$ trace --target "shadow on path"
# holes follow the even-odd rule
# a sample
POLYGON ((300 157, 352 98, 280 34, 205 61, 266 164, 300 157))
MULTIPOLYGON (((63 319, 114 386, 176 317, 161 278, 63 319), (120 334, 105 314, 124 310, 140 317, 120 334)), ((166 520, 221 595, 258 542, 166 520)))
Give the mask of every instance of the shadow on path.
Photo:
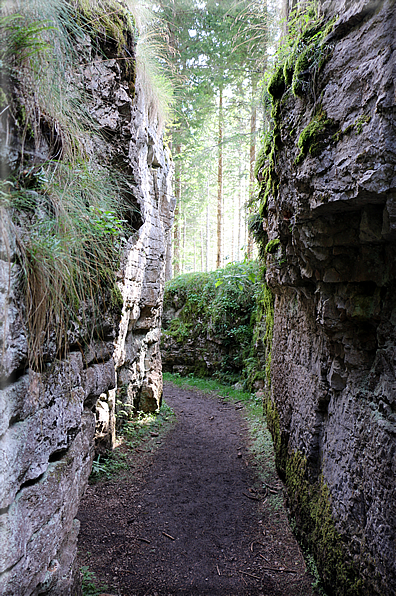
POLYGON ((238 405, 191 389, 182 389, 166 383, 164 393, 165 400, 176 412, 177 422, 155 451, 150 449, 139 455, 139 468, 118 480, 90 486, 82 502, 78 516, 81 522, 80 547, 82 564, 87 564, 97 576, 111 586, 110 594, 126 596, 171 596, 175 595, 240 596, 308 596, 312 594, 311 581, 298 546, 288 524, 281 498, 283 489, 275 474, 269 483, 271 495, 278 493, 277 507, 269 497, 268 489, 258 477, 249 451, 247 426, 238 405))

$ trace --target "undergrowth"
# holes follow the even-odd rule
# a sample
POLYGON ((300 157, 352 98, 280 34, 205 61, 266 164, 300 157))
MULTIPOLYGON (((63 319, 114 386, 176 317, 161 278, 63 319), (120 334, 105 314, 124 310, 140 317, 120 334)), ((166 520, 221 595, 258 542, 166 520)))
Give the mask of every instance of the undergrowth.
POLYGON ((98 596, 104 592, 108 587, 106 584, 99 583, 94 572, 90 571, 88 566, 82 566, 80 569, 82 581, 82 596, 98 596))
MULTIPOLYGON (((244 263, 232 263, 223 269, 205 273, 194 273, 177 276, 165 285, 164 310, 171 307, 181 312, 169 322, 163 321, 163 346, 168 339, 181 345, 204 337, 207 345, 213 348, 213 358, 218 358, 215 374, 221 379, 235 382, 239 378, 250 349, 254 322, 255 296, 258 291, 258 263, 252 261, 244 263)), ((197 376, 209 375, 204 353, 201 358, 197 356, 193 372, 197 376)))
POLYGON ((154 450, 157 444, 165 435, 174 421, 175 417, 173 410, 164 402, 156 413, 147 413, 140 412, 132 418, 128 418, 125 411, 125 417, 121 410, 118 414, 122 419, 120 430, 118 433, 118 444, 113 451, 109 452, 104 456, 98 455, 93 463, 90 479, 91 484, 104 480, 114 479, 120 474, 127 470, 131 470, 134 462, 134 453, 137 448, 148 451, 154 450))

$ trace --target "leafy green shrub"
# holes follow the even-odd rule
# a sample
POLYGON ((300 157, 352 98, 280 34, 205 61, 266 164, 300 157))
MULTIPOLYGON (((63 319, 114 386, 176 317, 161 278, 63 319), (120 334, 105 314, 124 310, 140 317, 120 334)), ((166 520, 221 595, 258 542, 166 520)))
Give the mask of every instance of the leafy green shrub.
MULTIPOLYGON (((222 356, 218 366, 218 375, 234 375, 242 370, 245 358, 249 352, 253 329, 251 319, 255 304, 255 294, 258 288, 257 280, 258 264, 254 262, 232 263, 223 269, 207 273, 194 273, 178 276, 165 285, 164 310, 170 307, 180 311, 179 316, 168 323, 164 322, 163 341, 169 338, 182 344, 200 337, 204 340, 221 346, 222 356)), ((201 375, 207 374, 207 369, 204 362, 197 361, 195 373, 201 375)))

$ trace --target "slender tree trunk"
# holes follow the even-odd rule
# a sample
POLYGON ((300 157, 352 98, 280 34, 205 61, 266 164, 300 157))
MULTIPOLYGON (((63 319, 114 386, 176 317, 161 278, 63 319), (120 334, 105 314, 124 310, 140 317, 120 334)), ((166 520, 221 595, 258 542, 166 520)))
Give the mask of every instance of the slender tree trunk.
POLYGON ((225 205, 224 194, 223 192, 222 209, 222 227, 221 225, 222 233, 222 266, 223 266, 227 263, 225 263, 227 255, 226 252, 226 243, 225 224, 224 226, 225 218, 225 205))
POLYGON ((185 273, 186 267, 186 249, 185 251, 186 243, 186 217, 184 214, 183 227, 183 236, 182 255, 182 273, 185 273))
POLYGON ((218 159, 218 186, 217 213, 217 249, 216 268, 220 268, 222 264, 222 214, 223 192, 223 90, 220 86, 219 93, 219 115, 218 144, 219 148, 218 159))
POLYGON ((204 270, 204 234, 202 226, 200 231, 201 237, 201 272, 205 271, 204 270))
POLYGON ((195 273, 196 269, 196 239, 194 234, 193 246, 194 250, 193 265, 193 270, 195 273))
POLYGON ((240 257, 240 251, 242 247, 241 241, 242 239, 242 183, 242 174, 241 161, 239 161, 239 173, 238 196, 238 242, 237 246, 238 250, 238 257, 240 257))
MULTIPOLYGON (((250 132, 250 144, 249 167, 249 201, 248 216, 253 212, 254 196, 254 186, 255 182, 254 175, 254 171, 256 151, 256 123, 257 115, 256 98, 257 82, 255 76, 252 76, 251 99, 252 104, 251 107, 250 132)), ((248 259, 252 259, 253 255, 253 248, 254 240, 252 235, 248 230, 247 251, 247 255, 248 259)))
POLYGON ((210 243, 210 213, 209 198, 210 200, 209 191, 209 177, 208 179, 208 199, 206 217, 206 271, 209 271, 209 263, 210 243))
MULTIPOLYGON (((175 165, 175 191, 176 203, 174 223, 173 238, 173 268, 175 276, 180 274, 180 223, 179 219, 181 195, 181 160, 176 160, 175 165)), ((175 156, 180 155, 181 149, 180 144, 175 147, 175 156)))
MULTIPOLYGON (((234 254, 235 230, 235 207, 233 207, 232 220, 232 224, 231 243, 231 261, 234 262, 234 254)), ((232 204, 235 205, 235 204, 236 203, 232 204)))

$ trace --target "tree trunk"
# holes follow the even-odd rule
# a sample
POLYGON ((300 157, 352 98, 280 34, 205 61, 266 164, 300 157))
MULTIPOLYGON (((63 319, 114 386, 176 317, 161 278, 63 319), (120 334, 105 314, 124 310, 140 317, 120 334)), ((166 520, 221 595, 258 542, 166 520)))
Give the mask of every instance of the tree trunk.
POLYGON ((232 219, 232 223, 231 242, 231 261, 234 262, 235 258, 235 249, 234 245, 235 241, 235 203, 233 203, 232 219))
POLYGON ((218 155, 218 186, 217 213, 217 252, 216 267, 217 269, 221 267, 223 258, 222 251, 222 214, 223 192, 223 115, 223 91, 221 86, 219 92, 219 119, 218 142, 218 146, 219 150, 218 155))
MULTIPOLYGON (((250 130, 250 145, 249 168, 249 198, 248 217, 254 210, 254 190, 255 184, 254 171, 256 151, 256 124, 257 114, 256 99, 257 81, 255 76, 253 74, 251 85, 252 85, 251 90, 252 95, 251 98, 252 103, 251 107, 250 130)), ((253 247, 254 241, 253 236, 248 229, 247 254, 248 259, 252 259, 253 255, 253 247)))
POLYGON ((182 255, 182 273, 185 273, 186 267, 186 253, 185 249, 186 245, 186 217, 184 214, 183 225, 183 236, 182 255))
POLYGON ((202 227, 200 231, 201 237, 201 272, 205 271, 204 270, 204 234, 203 229, 202 227))
POLYGON ((210 210, 209 201, 210 197, 209 188, 209 176, 208 179, 208 201, 207 205, 206 222, 206 271, 209 271, 209 262, 210 242, 210 210))
POLYGON ((242 239, 242 174, 241 161, 239 161, 239 173, 238 196, 238 240, 237 242, 238 260, 240 260, 240 251, 242 247, 241 241, 242 239))

